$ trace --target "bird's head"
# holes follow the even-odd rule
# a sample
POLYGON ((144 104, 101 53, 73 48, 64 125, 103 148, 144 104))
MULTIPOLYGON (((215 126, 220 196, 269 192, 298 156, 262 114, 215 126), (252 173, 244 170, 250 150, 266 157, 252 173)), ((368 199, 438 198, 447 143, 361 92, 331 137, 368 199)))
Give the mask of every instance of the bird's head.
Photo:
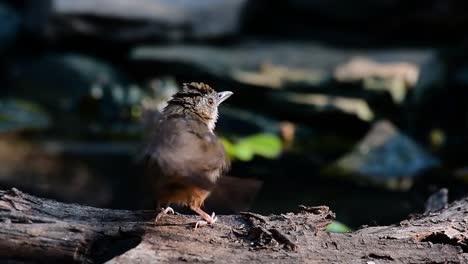
POLYGON ((230 92, 231 91, 217 92, 208 85, 203 83, 191 82, 193 83, 184 83, 182 90, 175 94, 169 102, 163 112, 174 112, 174 110, 177 112, 191 113, 197 116, 213 131, 218 117, 218 106, 234 93, 230 92))

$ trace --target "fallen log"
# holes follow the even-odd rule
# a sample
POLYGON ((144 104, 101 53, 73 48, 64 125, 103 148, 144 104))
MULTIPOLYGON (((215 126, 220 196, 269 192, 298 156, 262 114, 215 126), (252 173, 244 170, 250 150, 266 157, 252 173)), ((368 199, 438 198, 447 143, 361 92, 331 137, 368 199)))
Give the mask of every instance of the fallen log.
POLYGON ((328 233, 325 228, 336 216, 326 206, 314 207, 301 206, 297 213, 264 216, 249 212, 233 215, 220 216, 214 227, 193 228, 198 218, 194 215, 166 215, 156 226, 153 222, 155 211, 134 211, 103 209, 74 204, 68 204, 31 196, 14 188, 0 192, 0 262, 17 263, 173 263, 190 262, 255 263, 468 263, 468 198, 457 201, 440 211, 412 217, 392 226, 363 227, 356 231, 342 234, 328 233))

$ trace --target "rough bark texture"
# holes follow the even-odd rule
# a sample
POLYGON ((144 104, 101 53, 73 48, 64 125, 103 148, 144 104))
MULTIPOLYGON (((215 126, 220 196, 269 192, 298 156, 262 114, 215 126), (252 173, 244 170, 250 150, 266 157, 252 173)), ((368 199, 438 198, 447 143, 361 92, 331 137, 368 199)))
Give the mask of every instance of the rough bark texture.
POLYGON ((326 226, 334 219, 334 215, 326 206, 314 207, 301 206, 299 212, 268 216, 245 212, 239 215, 221 216, 214 227, 204 227, 194 231, 193 224, 198 220, 197 216, 168 215, 157 225, 153 224, 154 212, 101 209, 73 204, 65 204, 28 195, 15 189, 0 192, 0 262, 19 263, 53 262, 66 263, 70 262, 93 263, 160 263, 201 262, 246 263, 422 263, 468 263, 468 198, 453 203, 442 211, 414 217, 392 226, 364 227, 354 232, 343 234, 332 234, 325 231, 326 226))

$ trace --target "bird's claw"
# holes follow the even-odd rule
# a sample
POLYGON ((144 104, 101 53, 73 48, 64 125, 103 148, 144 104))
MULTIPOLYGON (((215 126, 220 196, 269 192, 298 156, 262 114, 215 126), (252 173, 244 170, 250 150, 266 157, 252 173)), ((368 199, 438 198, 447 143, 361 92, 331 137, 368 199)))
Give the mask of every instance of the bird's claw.
POLYGON ((211 216, 211 223, 209 224, 214 224, 217 220, 219 218, 216 217, 214 211, 211 216))
POLYGON ((197 221, 195 225, 194 229, 196 229, 200 227, 204 226, 208 224, 208 222, 203 220, 199 220, 201 221, 197 221))
POLYGON ((160 211, 157 215, 154 222, 155 222, 155 223, 159 221, 162 216, 168 214, 168 213, 173 214, 175 214, 175 212, 172 208, 168 206, 168 207, 165 208, 161 208, 160 211))
POLYGON ((164 215, 165 214, 169 214, 167 213, 174 214, 175 214, 175 212, 172 208, 168 206, 169 207, 164 208, 166 209, 161 209, 164 215))
POLYGON ((195 227, 194 229, 198 229, 197 228, 205 226, 209 224, 209 225, 213 225, 217 220, 218 218, 216 217, 214 211, 209 219, 209 221, 201 220, 196 222, 195 227))

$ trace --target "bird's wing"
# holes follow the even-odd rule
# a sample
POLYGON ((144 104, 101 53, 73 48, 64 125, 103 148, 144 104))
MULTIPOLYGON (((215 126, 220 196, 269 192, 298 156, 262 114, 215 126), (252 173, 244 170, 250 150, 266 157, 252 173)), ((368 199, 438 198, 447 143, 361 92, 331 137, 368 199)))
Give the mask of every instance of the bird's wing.
POLYGON ((152 142, 147 150, 148 164, 157 163, 160 173, 165 177, 169 177, 168 180, 181 181, 186 184, 193 185, 205 189, 211 189, 222 172, 228 166, 224 149, 222 145, 214 134, 203 124, 193 120, 188 120, 181 118, 165 119, 164 125, 159 126, 155 131, 152 142))

